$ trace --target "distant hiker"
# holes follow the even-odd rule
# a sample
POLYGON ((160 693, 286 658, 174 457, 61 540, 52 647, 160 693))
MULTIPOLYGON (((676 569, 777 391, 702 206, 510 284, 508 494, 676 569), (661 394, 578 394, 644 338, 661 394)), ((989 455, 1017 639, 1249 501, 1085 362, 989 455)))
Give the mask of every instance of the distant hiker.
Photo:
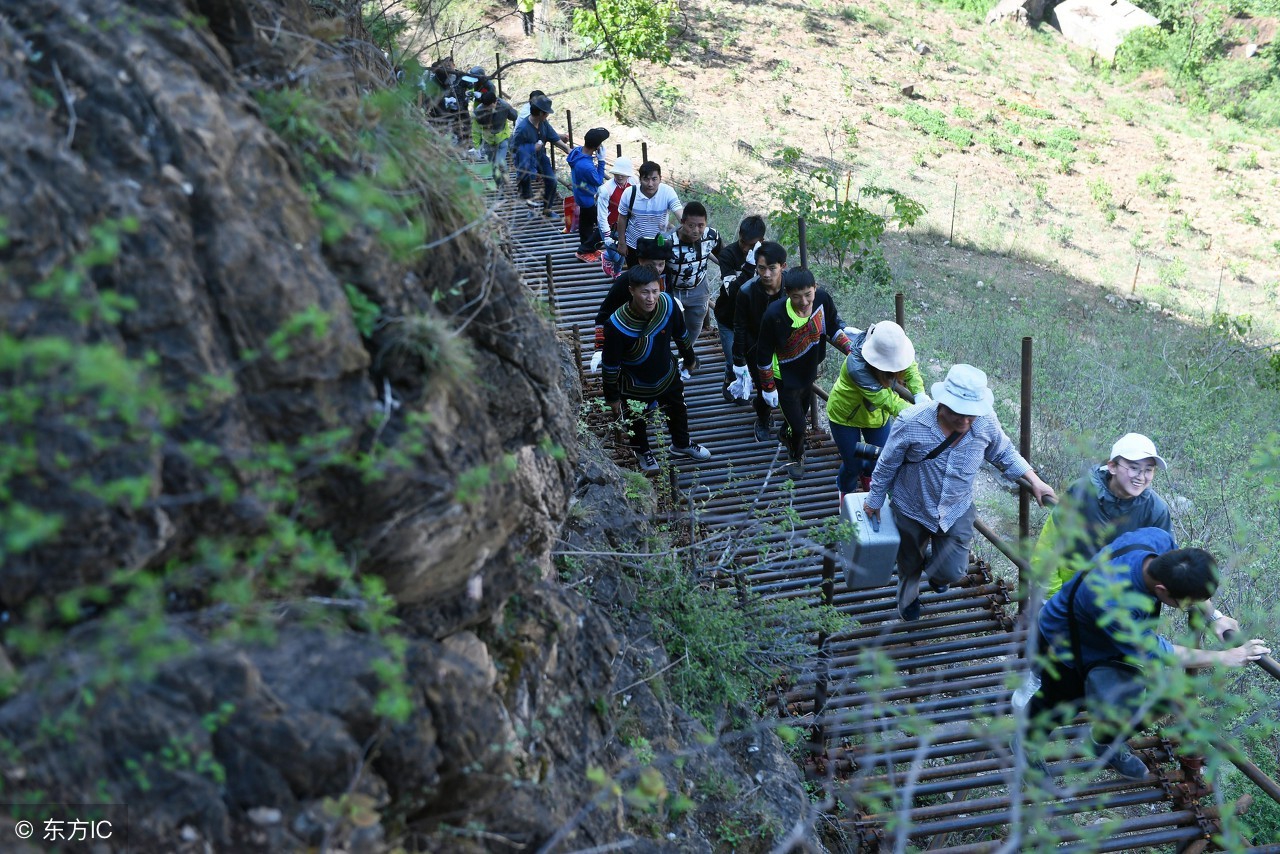
POLYGON ((551 100, 542 94, 531 100, 530 116, 518 123, 512 137, 512 143, 516 149, 516 164, 520 177, 519 191, 526 204, 535 208, 541 206, 544 214, 552 215, 559 200, 554 170, 544 148, 547 143, 551 144, 568 154, 569 148, 550 124, 547 117, 553 112, 551 100), (542 177, 543 189, 543 199, 541 203, 533 198, 532 181, 535 175, 542 177))
POLYGON ((813 274, 806 268, 786 270, 782 278, 786 298, 772 303, 765 312, 760 323, 756 363, 760 379, 760 394, 770 406, 778 406, 783 414, 785 425, 779 437, 789 450, 788 476, 794 480, 803 476, 806 424, 813 397, 812 387, 824 359, 827 340, 847 356, 851 346, 834 301, 824 289, 818 288, 813 274))
POLYGON ((419 85, 423 95, 423 108, 431 119, 443 126, 457 139, 464 139, 467 105, 466 94, 468 88, 456 71, 452 55, 438 60, 424 72, 419 85))
POLYGON ((578 259, 585 262, 597 262, 601 259, 598 249, 602 242, 598 231, 597 196, 605 180, 606 160, 601 146, 609 136, 608 129, 596 127, 586 131, 583 145, 574 148, 567 157, 574 198, 580 209, 579 220, 579 245, 575 254, 578 259))
POLYGON ((617 238, 614 229, 619 216, 619 207, 622 195, 631 187, 637 185, 631 158, 619 157, 610 171, 610 176, 601 187, 597 197, 597 222, 602 242, 616 242, 617 238))
MULTIPOLYGON (((733 354, 732 358, 734 375, 743 381, 749 376, 756 389, 761 389, 763 380, 758 369, 761 358, 757 348, 761 322, 766 311, 773 302, 783 298, 782 282, 787 260, 787 250, 777 242, 763 242, 755 252, 756 276, 738 291, 734 313, 733 354)), ((755 436, 758 442, 769 442, 772 438, 770 423, 773 406, 758 392, 755 398, 755 436)))
POLYGON ((630 301, 614 312, 605 324, 602 366, 604 397, 616 419, 624 417, 625 406, 631 446, 643 471, 655 471, 660 467, 650 447, 643 406, 627 407, 632 400, 644 405, 654 400, 667 418, 672 454, 700 461, 710 459, 712 453, 701 445, 691 442, 688 427, 688 413, 683 394, 683 383, 671 353, 672 344, 678 348, 686 371, 696 371, 697 361, 680 312, 672 298, 660 290, 659 277, 650 270, 642 268, 629 272, 630 301))
MULTIPOLYGON (((1038 655, 1036 666, 1042 681, 1027 710, 1031 719, 1046 723, 1043 712, 1053 711, 1047 722, 1051 727, 1073 719, 1083 698, 1090 711, 1092 747, 1097 757, 1110 756, 1106 764, 1122 776, 1137 780, 1147 777, 1148 769, 1124 742, 1153 710, 1144 700, 1148 683, 1160 681, 1159 665, 1240 667, 1271 652, 1264 641, 1256 637, 1233 649, 1209 651, 1179 646, 1157 634, 1162 606, 1183 609, 1194 605, 1212 609, 1211 597, 1220 582, 1215 558, 1200 548, 1178 549, 1170 533, 1152 526, 1132 531, 1114 540, 1092 559, 1093 567, 1082 572, 1050 599, 1038 616, 1041 653, 1053 663, 1050 668, 1038 655)), ((1214 610, 1215 630, 1220 638, 1236 624, 1214 610)))
POLYGON ((880 321, 852 338, 852 350, 847 357, 831 390, 827 406, 827 414, 832 438, 840 452, 842 462, 836 479, 840 496, 856 491, 869 491, 875 460, 860 459, 854 452, 858 441, 882 448, 886 444, 892 420, 913 403, 928 402, 922 378, 915 360, 914 346, 900 326, 892 321, 880 321), (904 390, 913 400, 903 396, 904 390))
POLYGON ((743 219, 739 227, 737 241, 723 246, 717 257, 721 272, 721 284, 714 308, 714 315, 718 328, 720 342, 724 358, 724 378, 722 393, 726 401, 746 403, 746 399, 736 400, 729 390, 729 385, 734 381, 733 362, 735 312, 737 295, 742 286, 755 277, 755 250, 765 238, 766 226, 764 219, 756 214, 743 219))
POLYGON ((701 202, 691 201, 684 206, 681 215, 681 227, 676 231, 673 247, 673 257, 666 270, 667 288, 683 305, 684 319, 692 339, 696 341, 701 334, 706 320, 710 295, 707 285, 708 262, 715 261, 719 265, 718 254, 724 249, 719 233, 707 225, 707 210, 701 202))
POLYGON ((498 99, 493 92, 484 92, 474 110, 472 122, 472 140, 482 157, 488 160, 491 165, 493 180, 500 189, 506 182, 507 154, 512 133, 511 122, 516 119, 517 114, 514 108, 504 100, 498 99))
POLYGON ((626 247, 623 252, 629 266, 637 262, 635 249, 639 239, 669 233, 670 214, 679 215, 681 204, 673 188, 662 183, 660 166, 656 163, 649 161, 642 164, 639 170, 639 184, 625 192, 620 203, 617 230, 619 234, 618 244, 626 247))
POLYGON ((1168 532, 1172 531, 1168 505, 1152 488, 1157 470, 1167 470, 1167 465, 1148 436, 1128 432, 1114 443, 1108 460, 1068 487, 1063 504, 1052 511, 1041 532, 1033 560, 1039 566, 1054 547, 1065 514, 1075 513, 1084 530, 1076 533, 1048 583, 1046 598, 1052 596, 1109 540, 1139 528, 1156 527, 1168 532))
POLYGON ((898 611, 904 621, 916 621, 921 614, 920 590, 923 573, 934 592, 943 592, 966 574, 974 521, 973 486, 983 460, 990 462, 1012 481, 1026 475, 1038 504, 1057 497, 1018 453, 1003 430, 992 407, 993 397, 984 372, 967 364, 955 364, 944 381, 933 384, 931 402, 911 407, 895 419, 873 473, 871 487, 863 507, 869 518, 878 519, 887 494, 892 491, 894 516, 901 540, 898 552, 898 611), (932 558, 925 564, 925 547, 932 543, 932 558))
POLYGON ((640 269, 645 269, 657 275, 661 290, 665 281, 664 272, 666 265, 671 259, 671 241, 665 237, 659 237, 641 239, 637 250, 638 264, 615 278, 611 287, 600 307, 595 318, 595 342, 598 349, 603 349, 603 330, 608 319, 617 309, 631 300, 630 286, 635 279, 631 274, 640 269))
POLYGON ((532 36, 534 33, 534 10, 535 0, 517 0, 517 6, 522 18, 524 36, 532 36))

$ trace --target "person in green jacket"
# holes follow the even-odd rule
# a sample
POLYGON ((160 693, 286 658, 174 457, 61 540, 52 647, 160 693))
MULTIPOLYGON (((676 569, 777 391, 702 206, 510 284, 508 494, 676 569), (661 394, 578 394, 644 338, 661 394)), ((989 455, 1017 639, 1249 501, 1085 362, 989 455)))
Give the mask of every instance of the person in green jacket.
POLYGON ((496 97, 495 92, 487 91, 481 95, 472 115, 472 139, 474 147, 490 162, 494 182, 500 189, 505 182, 507 155, 512 129, 511 123, 517 119, 517 112, 509 103, 496 97))
POLYGON ((534 32, 534 19, 533 15, 535 0, 517 0, 517 6, 522 17, 525 36, 532 36, 534 32))
POLYGON ((826 411, 832 437, 841 455, 842 463, 837 475, 837 483, 841 499, 861 486, 861 491, 868 491, 875 460, 861 459, 854 454, 858 441, 881 447, 887 440, 893 418, 914 403, 927 401, 923 380, 915 360, 914 346, 901 327, 893 321, 881 321, 853 337, 851 350, 830 393, 826 411))

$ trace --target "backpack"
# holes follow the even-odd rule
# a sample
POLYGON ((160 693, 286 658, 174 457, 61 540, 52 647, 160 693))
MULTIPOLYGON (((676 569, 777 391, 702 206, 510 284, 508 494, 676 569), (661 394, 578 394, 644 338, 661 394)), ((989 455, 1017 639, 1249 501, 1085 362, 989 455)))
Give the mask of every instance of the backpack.
MULTIPOLYGON (((619 214, 620 203, 622 195, 627 188, 627 184, 620 186, 616 186, 610 197, 608 205, 607 223, 610 229, 613 229, 616 225, 619 214)), ((634 192, 636 185, 631 185, 633 191, 631 202, 634 205, 634 192)))

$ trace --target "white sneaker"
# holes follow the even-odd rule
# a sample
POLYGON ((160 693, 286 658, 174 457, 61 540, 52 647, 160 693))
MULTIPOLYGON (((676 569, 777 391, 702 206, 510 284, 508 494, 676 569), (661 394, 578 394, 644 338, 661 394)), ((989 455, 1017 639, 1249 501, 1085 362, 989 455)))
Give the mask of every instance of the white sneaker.
POLYGON ((712 455, 708 449, 698 443, 693 443, 686 447, 679 447, 672 445, 670 449, 673 454, 699 461, 704 461, 710 459, 712 455))

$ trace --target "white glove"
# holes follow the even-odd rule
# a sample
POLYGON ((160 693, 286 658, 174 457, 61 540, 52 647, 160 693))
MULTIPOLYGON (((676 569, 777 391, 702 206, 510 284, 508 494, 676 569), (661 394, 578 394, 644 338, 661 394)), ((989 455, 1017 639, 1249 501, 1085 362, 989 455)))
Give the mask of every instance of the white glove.
POLYGON ((932 403, 932 398, 923 391, 914 395, 916 404, 923 404, 932 403))
POLYGON ((737 379, 745 384, 748 384, 749 389, 750 378, 748 366, 739 366, 735 365, 733 368, 733 372, 737 379))
POLYGON ((762 400, 772 408, 776 408, 778 406, 779 398, 777 390, 771 391, 761 391, 762 400))
POLYGON ((602 361, 602 352, 598 350, 592 355, 589 366, 589 372, 594 373, 599 371, 602 361))
POLYGON ((746 255, 746 263, 755 266, 755 254, 757 249, 762 245, 762 241, 758 241, 746 255))
POLYGON ((687 369, 681 368, 680 373, 681 380, 684 382, 688 382, 690 380, 691 376, 690 372, 687 369))
POLYGON ((454 110, 458 110, 458 102, 456 97, 449 96, 444 98, 443 104, 447 109, 454 110))

